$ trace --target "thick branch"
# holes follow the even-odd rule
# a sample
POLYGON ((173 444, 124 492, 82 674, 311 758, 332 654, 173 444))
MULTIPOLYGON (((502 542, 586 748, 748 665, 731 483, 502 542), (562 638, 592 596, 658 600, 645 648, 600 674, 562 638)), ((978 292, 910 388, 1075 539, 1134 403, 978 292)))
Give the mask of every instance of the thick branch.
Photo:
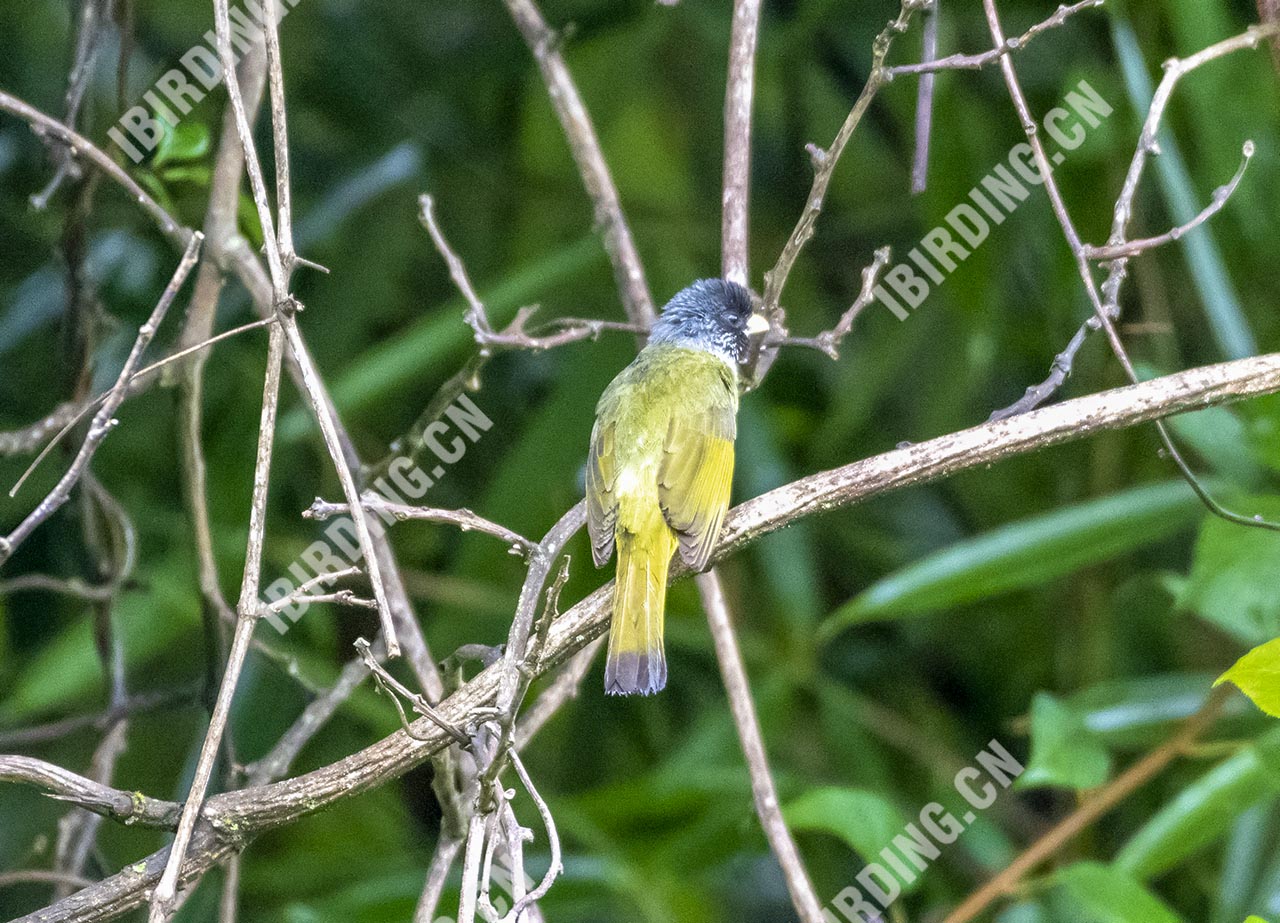
POLYGON ((157 223, 165 234, 179 247, 186 248, 192 239, 192 230, 182 225, 160 205, 122 168, 107 154, 71 128, 11 95, 0 91, 0 111, 6 111, 28 122, 37 134, 51 135, 64 143, 72 156, 86 158, 127 192, 157 223))
MULTIPOLYGON (((952 474, 1108 430, 1121 429, 1169 415, 1280 390, 1280 354, 1271 354, 1192 370, 1066 402, 1003 421, 987 423, 801 479, 738 506, 729 514, 715 557, 720 560, 754 540, 809 515, 844 507, 892 490, 940 479, 952 474)), ((400 731, 338 762, 302 776, 267 786, 217 795, 208 802, 204 815, 217 829, 233 824, 242 838, 280 826, 399 777, 451 743, 451 737, 424 719, 412 725, 419 741, 400 731)), ((26 923, 106 920, 139 905, 160 874, 162 863, 149 859, 141 873, 129 869, 25 919, 26 923)), ((604 632, 610 615, 612 587, 610 583, 577 604, 552 623, 536 672, 545 672, 604 632)), ((495 700, 506 666, 499 661, 462 687, 439 706, 439 714, 453 726, 468 726, 495 700)), ((195 836, 182 877, 193 877, 222 859, 232 847, 206 832, 195 836)))

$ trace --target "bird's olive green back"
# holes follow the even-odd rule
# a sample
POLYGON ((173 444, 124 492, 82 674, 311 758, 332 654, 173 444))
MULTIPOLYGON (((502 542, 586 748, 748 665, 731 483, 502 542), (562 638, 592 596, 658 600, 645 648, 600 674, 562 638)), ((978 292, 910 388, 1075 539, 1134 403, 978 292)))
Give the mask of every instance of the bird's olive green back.
POLYGON ((611 384, 599 401, 587 472, 588 523, 596 566, 605 565, 617 544, 618 562, 606 684, 610 692, 655 692, 665 683, 666 669, 662 645, 663 615, 668 565, 677 546, 685 562, 698 571, 706 566, 728 506, 732 482, 737 390, 734 369, 712 353, 669 345, 648 346, 611 384))

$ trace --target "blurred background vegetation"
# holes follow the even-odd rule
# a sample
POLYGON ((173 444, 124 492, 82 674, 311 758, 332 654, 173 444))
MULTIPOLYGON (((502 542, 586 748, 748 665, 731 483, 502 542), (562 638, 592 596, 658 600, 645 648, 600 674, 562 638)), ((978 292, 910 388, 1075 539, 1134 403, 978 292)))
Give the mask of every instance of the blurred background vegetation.
MULTIPOLYGON (((936 918, 1202 703, 1211 680, 1249 647, 1280 634, 1280 537, 1209 521, 1144 427, 1042 452, 796 524, 761 541, 723 566, 780 788, 822 897, 833 897, 882 843, 931 800, 957 805, 950 776, 995 737, 1031 768, 918 882, 891 912, 894 920, 936 918)), ((473 351, 459 300, 415 216, 418 192, 434 193, 441 221, 500 323, 532 302, 547 316, 623 316, 587 201, 531 58, 500 2, 301 0, 283 26, 299 251, 333 270, 296 276, 304 330, 363 456, 378 458, 473 351)), ((779 921, 793 918, 779 872, 763 841, 696 592, 683 582, 670 595, 670 688, 655 700, 606 700, 597 670, 526 755, 566 839, 566 874, 543 903, 550 921, 779 921)), ((860 319, 839 360, 792 350, 742 406, 736 498, 746 498, 805 474, 980 422, 1040 378, 1089 310, 1047 202, 1037 193, 903 323, 878 305, 860 319)), ((1125 300, 1126 340, 1147 375, 1280 347, 1276 245, 1280 231, 1280 131, 1276 76, 1265 49, 1213 63, 1180 86, 1167 123, 1173 132, 1141 193, 1134 237, 1161 232, 1231 176, 1246 137, 1259 151, 1238 193, 1208 228, 1136 262, 1125 300)), ((1239 923, 1247 912, 1280 914, 1280 741, 1269 720, 1235 692, 1211 742, 1172 766, 1071 844, 999 910, 1004 923, 1239 923)), ((555 0, 544 6, 595 120, 658 301, 719 266, 721 111, 730 3, 555 0)), ((941 75, 928 193, 908 195, 915 80, 902 78, 883 91, 841 162, 814 241, 794 272, 785 299, 795 333, 827 328, 852 299, 874 247, 913 248, 1022 137, 997 71, 941 75)), ((547 352, 501 355, 474 398, 496 424, 427 496, 539 536, 577 499, 595 398, 635 349, 627 334, 547 352)), ((1084 78, 1116 109, 1057 172, 1085 238, 1101 243, 1159 63, 1241 31, 1257 17, 1250 0, 1111 0, 1041 38, 1017 59, 1034 107, 1041 114, 1084 78)), ((403 921, 410 918, 440 819, 425 770, 254 842, 244 859, 243 920, 403 921)), ((766 3, 759 55, 752 221, 754 280, 776 257, 809 188, 806 142, 829 143, 866 76, 872 37, 897 10, 888 1, 782 0, 766 3)), ((139 567, 117 605, 131 689, 198 691, 206 660, 193 550, 179 487, 173 390, 158 388, 129 403, 93 467, 139 528, 139 567)), ((68 283, 59 247, 72 198, 65 189, 44 212, 28 205, 53 168, 26 125, 0 116, 0 430, 29 424, 75 393, 81 367, 66 324, 68 283)), ((27 591, 0 596, 0 732, 102 708, 106 693, 86 603, 27 591)), ((425 524, 402 524, 394 540, 433 650, 504 640, 523 568, 491 540, 425 524)), ((214 534, 227 593, 235 594, 243 552, 266 337, 259 331, 220 345, 206 371, 206 437, 214 534)), ((93 378, 104 388, 172 270, 176 255, 132 202, 104 183, 87 224, 87 273, 99 303, 93 378)), ((1216 489, 1247 510, 1280 517, 1280 401, 1262 400, 1179 419, 1174 427, 1216 489)), ((271 500, 266 578, 281 574, 318 532, 298 512, 338 488, 306 407, 286 388, 271 500)), ((0 88, 61 116, 77 4, 31 0, 0 4, 0 88)), ((135 718, 116 784, 170 799, 183 793, 207 719, 194 694, 135 718)), ((213 25, 205 0, 136 0, 128 105, 213 25)), ((309 700, 306 686, 254 655, 232 724, 241 759, 259 758, 309 700)), ((313 609, 278 643, 311 683, 327 684, 375 624, 364 611, 313 609)), ((60 805, 25 789, 0 785, 0 870, 47 866, 60 805)), ((225 95, 217 90, 185 122, 200 127, 181 161, 140 166, 188 224, 202 223, 210 160, 199 135, 217 136, 225 95)), ((364 687, 306 750, 295 772, 330 763, 396 728, 388 703, 364 687)), ((5 570, 85 577, 88 558, 74 502, 34 535, 5 570)), ((161 835, 105 824, 90 872, 105 875, 163 845, 161 835)), ((989 47, 978 4, 943 3, 942 53, 989 47)), ((118 113, 114 48, 90 86, 84 130, 100 142, 118 113)), ((1087 393, 1122 381, 1102 339, 1084 348, 1066 393, 1087 393)), ((16 499, 0 498, 0 528, 9 529, 52 484, 67 457, 57 453, 16 499)), ((82 772, 99 737, 92 728, 26 751, 82 772)), ((1014 34, 1053 12, 1048 2, 1004 1, 1005 29, 1014 34)), ((46 903, 48 885, 0 890, 0 918, 46 903)), ((602 582, 580 537, 567 602, 602 582)), ((221 300, 220 330, 251 318, 247 299, 234 283, 221 300)), ((213 919, 218 876, 211 874, 181 919, 213 919)), ((916 32, 898 41, 894 61, 916 60, 916 32)), ((28 459, 0 459, 6 490, 28 459)))

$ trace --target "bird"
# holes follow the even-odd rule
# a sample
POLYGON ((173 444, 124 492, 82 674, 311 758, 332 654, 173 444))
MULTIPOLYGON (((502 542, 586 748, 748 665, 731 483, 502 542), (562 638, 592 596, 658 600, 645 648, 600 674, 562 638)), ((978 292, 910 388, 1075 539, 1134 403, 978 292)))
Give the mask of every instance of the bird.
POLYGON ((664 688, 667 678, 663 633, 668 569, 675 551, 694 572, 706 570, 729 504, 734 464, 739 364, 747 359, 751 337, 770 327, 764 316, 753 311, 751 295, 744 286, 722 279, 701 279, 680 291, 667 303, 652 326, 647 344, 605 389, 597 405, 586 470, 587 524, 595 566, 604 567, 617 549, 616 575, 605 677, 605 692, 612 695, 650 695, 664 688))

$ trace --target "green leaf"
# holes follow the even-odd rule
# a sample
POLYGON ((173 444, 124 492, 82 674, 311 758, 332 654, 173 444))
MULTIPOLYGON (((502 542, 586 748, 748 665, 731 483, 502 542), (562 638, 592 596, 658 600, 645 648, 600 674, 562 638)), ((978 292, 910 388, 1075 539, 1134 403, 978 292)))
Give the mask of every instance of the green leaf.
MULTIPOLYGON (((906 819, 891 802, 878 793, 861 789, 833 787, 824 787, 810 790, 783 808, 785 818, 793 830, 814 831, 835 835, 866 861, 872 861, 883 849, 891 844, 893 837, 903 833, 907 825, 906 819)), ((906 890, 910 890, 909 883, 901 882, 906 890)))
POLYGON ((181 122, 176 126, 170 126, 161 118, 159 121, 163 128, 163 133, 157 145, 152 161, 152 167, 158 171, 164 164, 196 160, 205 156, 210 149, 210 140, 208 128, 202 123, 186 121, 181 122))
MULTIPOLYGON (((1177 602, 1180 608, 1194 612, 1216 624, 1247 645, 1258 645, 1280 635, 1280 597, 1274 590, 1276 574, 1280 572, 1280 535, 1269 531, 1244 527, 1211 516, 1206 517, 1196 544, 1191 571, 1177 602)), ((1280 514, 1280 496, 1243 497, 1234 502, 1234 507, 1275 520, 1280 514)))
POLYGON ((1254 461, 1263 465, 1272 471, 1280 471, 1280 395, 1267 395, 1252 400, 1237 408, 1237 412, 1244 421, 1245 433, 1254 461))
POLYGON ((1090 862, 1083 862, 1068 867, 1055 875, 1055 881, 1068 892, 1084 916, 1099 923, 1178 923, 1179 917, 1164 903, 1135 880, 1118 869, 1090 862))
MULTIPOLYGON (((1174 724, 1191 716, 1203 706, 1213 679, 1212 673, 1177 673, 1108 680, 1089 686, 1063 699, 1063 704, 1080 718, 1088 734, 1107 746, 1128 748, 1154 746, 1170 733, 1174 724)), ((1247 715, 1253 711, 1242 699, 1232 699, 1224 709, 1224 717, 1247 715)))
POLYGON ((1174 800, 1162 808, 1133 836, 1116 857, 1115 866, 1141 881, 1170 869, 1187 857, 1222 837, 1242 811, 1252 804, 1280 790, 1280 728, 1276 728, 1208 771, 1180 792, 1174 800))
POLYGON ((1248 651, 1214 682, 1215 686, 1225 681, 1233 683, 1262 710, 1273 717, 1280 717, 1280 637, 1248 651))
POLYGON ((178 165, 167 167, 159 173, 163 181, 170 184, 179 183, 190 183, 204 188, 211 182, 211 170, 206 164, 190 164, 188 165, 178 165))
POLYGON ((1089 733, 1080 714, 1047 693, 1038 693, 1033 700, 1031 715, 1031 757, 1026 770, 1015 783, 1020 788, 1033 788, 1043 786, 1060 786, 1079 790, 1096 787, 1106 780, 1110 767, 1109 756, 1102 744, 1089 733))
POLYGON ((959 543, 916 562, 877 582, 831 615, 823 625, 822 633, 828 637, 841 627, 862 622, 915 615, 1041 584, 1156 541, 1178 530, 1198 514, 1199 502, 1184 482, 1172 481, 1130 490, 1017 522, 959 543))

